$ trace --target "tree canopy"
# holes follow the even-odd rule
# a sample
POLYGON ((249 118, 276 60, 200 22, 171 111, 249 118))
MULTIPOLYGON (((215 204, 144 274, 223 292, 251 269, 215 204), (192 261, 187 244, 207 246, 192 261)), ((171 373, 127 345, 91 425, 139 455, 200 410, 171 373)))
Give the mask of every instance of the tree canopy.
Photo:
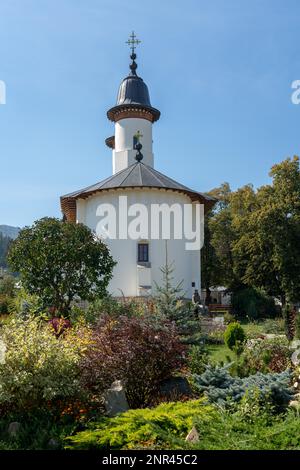
POLYGON ((86 300, 92 300, 96 297, 104 296, 109 282, 112 276, 112 271, 115 264, 106 245, 85 225, 62 221, 54 218, 44 218, 35 222, 32 227, 26 227, 20 231, 18 238, 13 242, 9 251, 8 261, 11 268, 20 273, 22 284, 28 293, 37 295, 45 307, 53 307, 61 314, 67 314, 73 301, 77 299, 86 300))
POLYGON ((219 202, 213 211, 207 217, 206 239, 203 251, 203 269, 202 276, 206 286, 218 285, 222 284, 233 291, 244 286, 250 286, 262 289, 270 295, 280 297, 284 304, 286 299, 292 302, 300 301, 300 179, 299 158, 295 156, 273 166, 270 172, 271 183, 255 190, 251 185, 247 185, 235 191, 231 191, 227 183, 209 193, 218 198, 219 202))

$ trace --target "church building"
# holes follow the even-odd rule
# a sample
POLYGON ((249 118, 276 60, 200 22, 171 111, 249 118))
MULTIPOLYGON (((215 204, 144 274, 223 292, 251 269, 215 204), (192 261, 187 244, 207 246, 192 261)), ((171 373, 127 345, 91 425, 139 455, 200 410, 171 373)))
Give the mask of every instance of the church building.
POLYGON ((167 263, 173 266, 174 285, 182 281, 182 287, 186 298, 191 298, 195 289, 201 290, 201 248, 199 244, 194 248, 188 249, 194 227, 199 231, 198 216, 202 214, 201 226, 203 231, 203 213, 211 209, 216 199, 191 189, 167 176, 155 169, 153 149, 153 127, 160 117, 160 111, 152 106, 147 85, 137 73, 135 46, 139 43, 133 32, 128 42, 131 48, 131 61, 129 74, 124 78, 119 87, 116 104, 108 110, 107 117, 114 125, 114 135, 107 138, 105 142, 112 152, 112 175, 100 182, 61 197, 61 207, 65 220, 86 224, 99 236, 103 236, 105 243, 109 246, 112 256, 117 263, 109 287, 109 292, 114 296, 134 297, 155 294, 155 285, 161 285, 162 277, 161 268, 167 263), (135 236, 130 236, 119 228, 117 235, 115 223, 111 222, 108 228, 101 225, 104 214, 112 207, 117 215, 117 223, 129 221, 138 214, 141 223, 141 212, 144 217, 144 228, 138 232, 137 221, 135 223, 135 236), (157 220, 153 222, 153 213, 160 215, 160 222, 167 225, 167 214, 171 216, 168 236, 163 235, 163 229, 157 229, 157 220), (202 207, 202 212, 197 212, 198 207, 202 207), (188 223, 190 227, 179 227, 188 223), (187 211, 191 217, 186 216, 187 211))

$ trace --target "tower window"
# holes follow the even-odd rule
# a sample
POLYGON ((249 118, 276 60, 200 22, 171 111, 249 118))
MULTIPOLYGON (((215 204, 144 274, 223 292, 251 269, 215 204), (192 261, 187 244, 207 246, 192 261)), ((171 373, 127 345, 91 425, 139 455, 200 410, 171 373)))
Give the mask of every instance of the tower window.
POLYGON ((139 243, 138 246, 138 262, 149 262, 149 244, 147 243, 139 243))

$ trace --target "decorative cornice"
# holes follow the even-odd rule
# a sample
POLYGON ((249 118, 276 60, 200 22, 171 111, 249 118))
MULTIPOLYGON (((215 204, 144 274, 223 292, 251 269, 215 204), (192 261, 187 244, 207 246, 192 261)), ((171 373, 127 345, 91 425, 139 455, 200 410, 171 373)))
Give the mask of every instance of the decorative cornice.
POLYGON ((115 149, 115 136, 111 136, 106 139, 105 138, 105 143, 109 148, 114 149, 115 149))
POLYGON ((146 107, 135 105, 119 105, 112 108, 107 112, 107 116, 111 121, 116 122, 122 119, 131 118, 136 118, 145 119, 151 122, 154 122, 158 120, 160 116, 160 111, 154 108, 146 107))

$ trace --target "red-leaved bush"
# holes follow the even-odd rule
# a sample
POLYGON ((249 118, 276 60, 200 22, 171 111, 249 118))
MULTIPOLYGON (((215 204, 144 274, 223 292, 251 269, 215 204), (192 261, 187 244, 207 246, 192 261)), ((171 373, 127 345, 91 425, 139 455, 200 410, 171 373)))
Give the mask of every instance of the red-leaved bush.
POLYGON ((153 396, 157 390, 160 382, 170 376, 174 370, 182 365, 185 348, 181 343, 178 337, 175 325, 167 321, 162 321, 158 323, 149 317, 134 317, 130 318, 122 316, 117 319, 105 317, 97 324, 92 335, 92 342, 81 363, 81 376, 84 386, 94 393, 100 393, 107 388, 116 380, 122 380, 125 387, 128 401, 133 408, 146 406, 153 400, 153 396))
POLYGON ((67 329, 71 328, 71 324, 70 320, 63 318, 58 317, 54 317, 48 322, 51 327, 53 328, 55 336, 57 337, 61 336, 67 329))

